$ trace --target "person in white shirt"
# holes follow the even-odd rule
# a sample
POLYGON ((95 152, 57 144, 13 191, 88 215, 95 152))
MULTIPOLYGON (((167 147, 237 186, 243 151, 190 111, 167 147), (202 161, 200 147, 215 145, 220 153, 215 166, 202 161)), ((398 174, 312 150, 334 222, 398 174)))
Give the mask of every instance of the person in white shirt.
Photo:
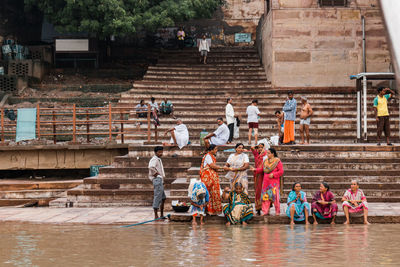
POLYGON ((164 217, 163 213, 164 211, 164 205, 166 197, 164 190, 164 185, 165 174, 161 158, 163 154, 163 147, 157 145, 154 149, 154 155, 149 162, 148 168, 149 170, 149 180, 153 183, 154 191, 153 204, 154 216, 155 220, 159 218, 158 213, 159 208, 161 217, 164 217))
POLYGON ((199 43, 199 47, 200 57, 200 64, 202 61, 205 65, 206 63, 206 61, 208 52, 210 52, 210 49, 208 41, 207 42, 206 37, 204 34, 203 36, 199 43))
POLYGON ((251 144, 251 140, 252 132, 254 129, 254 134, 255 144, 257 144, 258 138, 258 131, 259 123, 258 125, 259 116, 260 112, 257 106, 258 104, 258 100, 253 100, 251 105, 248 106, 246 112, 246 113, 248 116, 247 122, 249 127, 248 138, 248 142, 250 146, 251 144))
POLYGON ((183 124, 181 119, 177 119, 177 125, 169 130, 165 131, 164 135, 165 137, 169 131, 171 135, 170 143, 163 143, 164 146, 177 146, 181 149, 185 146, 187 146, 189 141, 189 135, 188 130, 185 124, 183 124))
POLYGON ((205 137, 204 138, 204 142, 206 149, 211 145, 209 144, 213 144, 217 146, 226 144, 229 138, 229 130, 226 124, 225 125, 222 118, 217 118, 217 123, 219 126, 215 132, 209 134, 205 137))
POLYGON ((234 113, 234 109, 232 105, 232 101, 233 101, 231 97, 230 96, 227 100, 227 104, 225 110, 227 125, 229 129, 230 133, 229 138, 227 142, 227 144, 230 144, 232 142, 234 133, 234 124, 235 120, 234 113))

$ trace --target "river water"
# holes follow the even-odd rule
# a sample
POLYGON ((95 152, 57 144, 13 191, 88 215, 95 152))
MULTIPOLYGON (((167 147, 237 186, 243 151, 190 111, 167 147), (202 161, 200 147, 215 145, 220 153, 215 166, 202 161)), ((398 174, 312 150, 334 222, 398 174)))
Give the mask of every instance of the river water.
POLYGON ((348 225, 323 225, 313 226, 297 225, 292 227, 288 225, 264 225, 232 226, 228 228, 223 225, 209 225, 193 228, 189 225, 175 224, 144 225, 127 228, 109 225, 56 225, 40 224, 0 223, 0 266, 193 266, 249 266, 355 266, 400 265, 400 225, 348 225))

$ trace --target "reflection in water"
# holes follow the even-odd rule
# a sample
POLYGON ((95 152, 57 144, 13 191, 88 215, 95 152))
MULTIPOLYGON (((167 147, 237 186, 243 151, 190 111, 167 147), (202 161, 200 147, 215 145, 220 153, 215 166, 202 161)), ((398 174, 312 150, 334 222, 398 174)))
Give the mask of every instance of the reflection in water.
POLYGON ((120 228, 116 226, 87 226, 53 225, 2 223, 0 227, 0 266, 157 266, 161 263, 165 266, 209 265, 218 266, 232 265, 283 266, 317 266, 323 261, 324 265, 358 266, 397 265, 400 260, 400 240, 398 236, 400 225, 335 225, 308 225, 249 225, 245 227, 240 226, 208 225, 193 228, 188 225, 146 225, 129 228, 120 228))

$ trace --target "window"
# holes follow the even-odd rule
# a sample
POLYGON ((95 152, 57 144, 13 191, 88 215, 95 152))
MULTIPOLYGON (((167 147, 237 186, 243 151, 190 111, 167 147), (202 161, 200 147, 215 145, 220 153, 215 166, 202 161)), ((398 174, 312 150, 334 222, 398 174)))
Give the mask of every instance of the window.
POLYGON ((321 6, 347 6, 347 0, 319 0, 320 7, 321 6))

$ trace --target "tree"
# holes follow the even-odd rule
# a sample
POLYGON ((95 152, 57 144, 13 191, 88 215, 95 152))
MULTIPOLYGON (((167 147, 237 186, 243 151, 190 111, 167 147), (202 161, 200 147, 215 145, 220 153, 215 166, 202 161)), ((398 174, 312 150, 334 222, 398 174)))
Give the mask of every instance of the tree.
POLYGON ((213 13, 223 2, 223 0, 24 0, 26 5, 26 10, 36 7, 41 10, 48 21, 55 25, 56 29, 61 32, 86 32, 94 34, 100 37, 104 37, 112 35, 119 36, 129 35, 142 30, 154 31, 160 27, 174 26, 176 22, 197 18, 211 17, 213 13))

